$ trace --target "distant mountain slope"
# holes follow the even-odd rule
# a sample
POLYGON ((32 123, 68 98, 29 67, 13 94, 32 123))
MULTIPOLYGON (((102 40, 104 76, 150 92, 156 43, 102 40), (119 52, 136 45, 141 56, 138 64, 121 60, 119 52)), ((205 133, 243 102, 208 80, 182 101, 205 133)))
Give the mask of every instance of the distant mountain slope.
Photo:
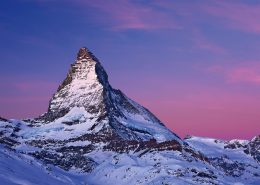
POLYGON ((260 151, 259 147, 260 135, 250 141, 244 140, 236 140, 226 141, 208 138, 196 137, 189 137, 184 140, 189 144, 189 145, 203 153, 207 157, 211 164, 215 166, 218 169, 224 171, 225 175, 229 176, 238 177, 242 179, 246 180, 246 184, 250 184, 250 182, 254 183, 254 181, 260 184, 260 170, 259 165, 260 151))

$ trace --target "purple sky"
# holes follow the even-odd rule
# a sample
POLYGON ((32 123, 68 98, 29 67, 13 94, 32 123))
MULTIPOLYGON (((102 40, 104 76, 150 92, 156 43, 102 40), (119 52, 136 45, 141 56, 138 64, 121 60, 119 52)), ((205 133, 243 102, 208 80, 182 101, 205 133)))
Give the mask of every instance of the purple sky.
POLYGON ((260 133, 260 2, 255 0, 248 1, 240 0, 175 0, 166 0, 162 1, 152 0, 14 0, 0 2, 0 105, 0 116, 11 118, 24 118, 37 116, 47 110, 48 101, 57 88, 59 83, 64 79, 70 65, 74 60, 78 49, 83 46, 88 47, 101 61, 108 73, 111 85, 120 89, 133 99, 147 107, 159 117, 169 128, 182 137, 188 134, 228 139, 235 138, 249 139, 260 133))

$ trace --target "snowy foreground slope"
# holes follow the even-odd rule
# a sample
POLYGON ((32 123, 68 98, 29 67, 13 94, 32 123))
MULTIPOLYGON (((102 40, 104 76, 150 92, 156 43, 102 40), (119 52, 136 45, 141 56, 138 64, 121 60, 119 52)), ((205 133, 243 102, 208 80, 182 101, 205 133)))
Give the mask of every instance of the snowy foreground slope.
POLYGON ((81 174, 75 174, 53 167, 49 167, 37 161, 32 157, 27 155, 17 153, 13 151, 7 150, 9 149, 3 147, 3 145, 0 145, 0 184, 3 185, 43 185, 68 185, 87 184, 83 182, 87 181, 85 176, 81 174))
POLYGON ((183 140, 164 126, 165 125, 147 109, 130 99, 119 90, 113 89, 108 82, 108 77, 101 64, 95 56, 85 48, 81 48, 65 79, 51 99, 49 105, 48 111, 37 118, 24 120, 8 120, 0 117, 0 184, 6 185, 13 184, 44 184, 111 185, 138 184, 142 185, 173 184, 231 184, 238 185, 245 184, 260 185, 260 135, 249 141, 234 140, 230 141, 224 141, 207 138, 189 137, 183 140))

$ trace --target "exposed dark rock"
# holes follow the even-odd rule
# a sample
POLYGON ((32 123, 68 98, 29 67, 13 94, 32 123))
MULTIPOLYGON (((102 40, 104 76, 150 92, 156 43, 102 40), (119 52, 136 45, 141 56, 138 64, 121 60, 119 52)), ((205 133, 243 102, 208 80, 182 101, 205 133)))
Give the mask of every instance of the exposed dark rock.
POLYGON ((237 161, 233 161, 229 159, 226 157, 220 157, 216 158, 210 158, 210 161, 216 166, 221 168, 226 174, 227 175, 235 177, 237 177, 241 176, 244 172, 245 168, 244 169, 244 164, 237 161))
POLYGON ((246 148, 246 145, 242 145, 239 141, 237 141, 230 143, 229 141, 224 147, 224 148, 233 149, 242 148, 246 148))
POLYGON ((31 155, 47 164, 51 164, 59 167, 65 170, 69 170, 73 167, 80 169, 84 172, 90 172, 94 169, 97 164, 91 159, 87 157, 85 157, 79 154, 75 153, 65 153, 59 154, 52 152, 44 151, 38 152, 39 151, 36 152, 31 154, 31 155))
POLYGON ((96 61, 98 61, 98 59, 85 47, 83 47, 79 49, 77 56, 77 60, 88 59, 92 59, 96 61))
POLYGON ((4 118, 0 117, 0 121, 8 122, 8 120, 4 118))
POLYGON ((37 121, 45 121, 42 123, 48 123, 54 121, 56 119, 61 117, 65 115, 69 112, 69 109, 60 109, 62 110, 53 111, 49 111, 38 118, 35 119, 37 124, 37 121))
POLYGON ((248 144, 245 150, 243 151, 247 154, 250 154, 254 159, 260 163, 260 135, 259 135, 255 137, 248 143, 248 144))
POLYGON ((195 175, 200 177, 207 178, 216 179, 217 177, 215 175, 204 172, 199 172, 195 175))
POLYGON ((1 137, 1 134, 0 137, 0 143, 6 145, 4 146, 8 146, 10 148, 14 147, 16 145, 21 144, 19 142, 14 139, 13 139, 10 137, 1 137))

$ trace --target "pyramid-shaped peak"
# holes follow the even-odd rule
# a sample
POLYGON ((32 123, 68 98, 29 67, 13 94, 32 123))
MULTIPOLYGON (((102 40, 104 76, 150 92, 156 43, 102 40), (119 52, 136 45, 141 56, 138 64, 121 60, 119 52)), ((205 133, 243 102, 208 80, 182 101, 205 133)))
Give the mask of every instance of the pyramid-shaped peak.
POLYGON ((163 125, 161 121, 157 118, 148 110, 142 106, 130 99, 119 90, 113 89, 109 83, 107 74, 98 59, 85 47, 82 47, 78 52, 76 62, 72 64, 65 79, 59 87, 57 91, 50 100, 48 111, 39 118, 41 120, 46 123, 65 119, 65 124, 70 124, 75 125, 83 123, 89 130, 89 132, 104 132, 117 135, 120 139, 135 140, 146 140, 155 139, 159 141, 172 140, 176 140, 180 141, 180 138, 173 133, 163 125))
POLYGON ((112 90, 112 89, 108 81, 108 77, 106 72, 99 61, 85 46, 79 49, 76 60, 75 62, 71 64, 69 71, 65 79, 59 86, 57 91, 50 100, 49 105, 48 112, 43 115, 43 119, 48 122, 52 121, 67 114, 70 110, 76 107, 83 107, 87 111, 93 113, 97 118, 101 114, 106 114, 106 110, 104 110, 104 94, 112 90))

